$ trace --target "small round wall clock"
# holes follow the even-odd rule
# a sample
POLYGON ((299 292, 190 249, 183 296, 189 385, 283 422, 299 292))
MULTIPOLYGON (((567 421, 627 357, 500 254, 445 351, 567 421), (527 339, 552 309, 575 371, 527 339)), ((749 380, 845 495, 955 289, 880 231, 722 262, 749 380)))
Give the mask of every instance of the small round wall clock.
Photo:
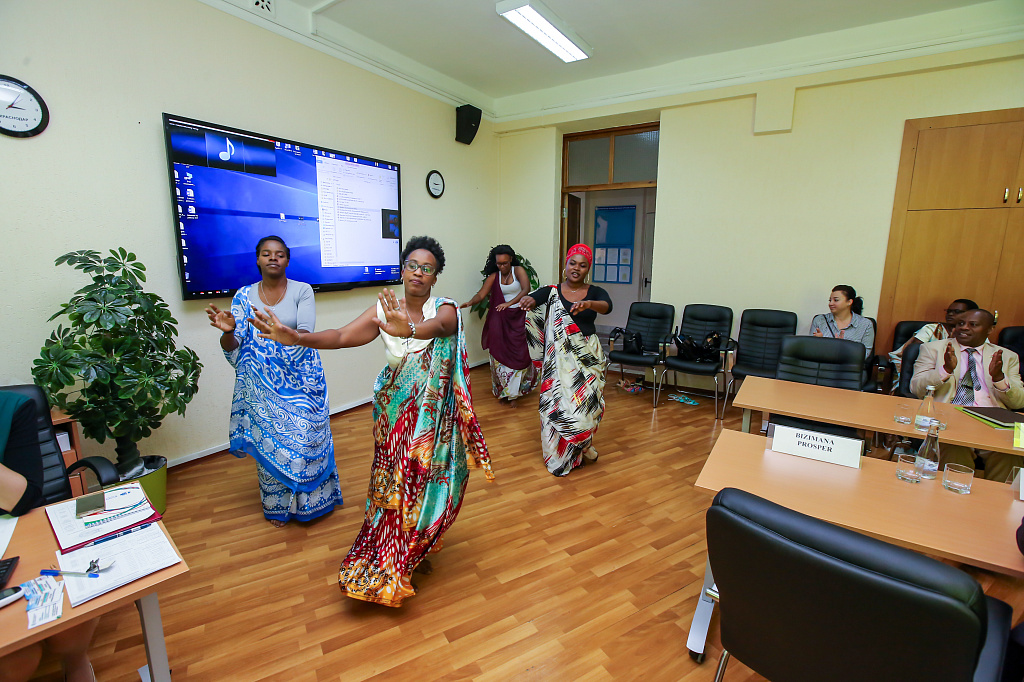
POLYGON ((40 95, 31 87, 22 81, 8 76, 0 75, 0 133, 14 137, 30 137, 40 134, 47 127, 49 120, 48 108, 40 95))
POLYGON ((436 199, 441 197, 445 188, 445 182, 440 172, 436 170, 432 170, 427 174, 426 181, 426 188, 431 197, 436 199))

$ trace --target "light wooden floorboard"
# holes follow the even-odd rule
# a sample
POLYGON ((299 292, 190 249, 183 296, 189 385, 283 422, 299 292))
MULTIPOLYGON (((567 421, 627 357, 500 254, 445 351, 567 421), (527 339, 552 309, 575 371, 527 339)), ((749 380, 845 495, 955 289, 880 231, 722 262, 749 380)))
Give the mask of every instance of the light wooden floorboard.
MULTIPOLYGON (((715 421, 710 397, 694 408, 666 400, 652 411, 650 393, 628 394, 609 384, 606 413, 595 442, 601 459, 560 479, 547 474, 541 458, 535 394, 514 411, 497 403, 490 395, 487 367, 472 370, 475 405, 491 453, 497 481, 489 483, 475 470, 459 517, 445 538, 445 549, 432 557, 433 574, 415 577, 420 593, 397 610, 343 598, 337 586, 337 568, 361 525, 373 445, 369 406, 353 409, 331 420, 345 506, 319 521, 275 529, 262 518, 254 463, 222 453, 169 470, 166 524, 190 566, 191 572, 159 594, 174 680, 592 680, 712 680, 719 653, 715 620, 707 662, 698 666, 687 655, 685 640, 703 576, 705 557, 704 513, 713 496, 692 486, 723 424, 715 421)), ((136 609, 127 606, 102 618, 91 653, 99 681, 138 680, 135 670, 146 662, 136 609)), ((1018 619, 1024 604, 1019 582, 973 569, 990 593, 1012 602, 1018 619)), ((733 660, 726 678, 731 682, 763 679, 733 660)), ((728 410, 723 428, 739 429, 740 410, 728 410)), ((39 679, 60 680, 51 664, 39 679)))

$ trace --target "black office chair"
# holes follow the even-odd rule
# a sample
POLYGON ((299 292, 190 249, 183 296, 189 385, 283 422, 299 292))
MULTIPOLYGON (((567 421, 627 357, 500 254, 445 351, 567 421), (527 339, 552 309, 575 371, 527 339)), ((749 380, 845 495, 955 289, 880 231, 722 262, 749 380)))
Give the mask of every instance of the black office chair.
MULTIPOLYGON (((730 350, 734 347, 729 340, 732 326, 733 312, 729 307, 706 304, 689 304, 684 307, 682 318, 678 331, 679 335, 688 335, 701 344, 709 332, 719 332, 723 341, 722 351, 730 350)), ((719 389, 719 373, 723 378, 723 389, 725 381, 724 364, 720 358, 718 362, 709 363, 690 360, 670 355, 665 358, 665 368, 673 372, 673 384, 677 384, 676 372, 702 376, 713 376, 715 381, 715 419, 721 419, 724 415, 724 397, 721 417, 718 409, 719 389)))
POLYGON ((749 309, 742 312, 738 335, 735 363, 731 371, 731 377, 726 388, 726 397, 730 396, 735 381, 750 376, 769 378, 775 378, 783 337, 795 334, 797 323, 797 314, 787 311, 764 309, 749 309))
POLYGON ((21 394, 31 399, 35 405, 36 420, 43 466, 42 504, 48 504, 72 498, 72 491, 67 474, 83 468, 91 469, 102 487, 119 482, 119 476, 114 463, 102 457, 89 457, 80 459, 66 468, 61 450, 56 438, 50 414, 50 408, 44 391, 34 384, 22 385, 0 386, 0 390, 21 394))
POLYGON ((878 383, 879 357, 875 353, 877 334, 877 323, 875 319, 867 316, 865 319, 869 320, 873 329, 873 338, 872 345, 867 354, 862 372, 862 381, 861 390, 867 392, 878 392, 878 383))
POLYGON ((985 595, 977 581, 962 571, 922 555, 791 510, 740 490, 727 488, 718 493, 706 515, 708 560, 713 572, 720 609, 722 654, 715 681, 720 682, 732 654, 760 675, 777 682, 891 680, 905 682, 997 682, 1000 678, 1012 617, 1010 605, 985 595))
POLYGON ((998 345, 1006 348, 1016 353, 1019 359, 1024 359, 1024 326, 1012 326, 1001 329, 998 335, 998 345))
MULTIPOLYGON (((908 320, 898 322, 894 328, 891 351, 896 351, 912 338, 917 331, 927 325, 935 323, 927 321, 908 320)), ((887 354, 878 354, 874 357, 883 380, 883 385, 892 387, 893 383, 899 380, 893 375, 894 365, 887 354)), ((901 360, 901 368, 905 366, 901 360)))
MULTIPOLYGON (((863 385, 864 345, 858 342, 842 339, 808 336, 788 336, 783 338, 779 362, 776 373, 776 379, 860 391, 863 385)), ((772 414, 769 423, 817 431, 852 438, 861 438, 856 430, 848 427, 781 415, 772 414)))
POLYGON ((620 376, 624 378, 624 365, 646 368, 652 368, 654 375, 653 406, 657 407, 660 390, 666 370, 663 368, 667 346, 672 340, 672 330, 674 319, 674 305, 650 302, 633 302, 630 307, 625 331, 640 333, 644 353, 640 354, 629 353, 623 350, 613 350, 614 336, 609 339, 609 362, 619 363, 620 376), (663 367, 659 378, 657 369, 659 365, 663 367))
POLYGON ((914 367, 919 356, 922 344, 910 344, 906 349, 903 354, 897 395, 907 398, 916 398, 919 396, 914 395, 910 387, 914 372, 914 367))

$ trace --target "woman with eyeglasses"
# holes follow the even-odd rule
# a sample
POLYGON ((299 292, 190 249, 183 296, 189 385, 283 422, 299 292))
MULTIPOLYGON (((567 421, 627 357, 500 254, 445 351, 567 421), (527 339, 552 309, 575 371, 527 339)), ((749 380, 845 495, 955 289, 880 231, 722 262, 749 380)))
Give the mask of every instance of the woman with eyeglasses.
POLYGON ((347 348, 365 345, 380 336, 384 343, 387 363, 375 382, 373 409, 375 450, 364 522, 352 547, 340 566, 339 581, 343 593, 355 599, 396 607, 417 592, 411 582, 412 571, 431 572, 426 554, 441 550, 442 538, 458 514, 467 485, 469 464, 482 467, 488 480, 493 480, 488 451, 472 406, 469 385, 467 351, 457 302, 432 295, 432 288, 445 264, 444 251, 431 237, 413 237, 402 250, 404 298, 388 288, 378 295, 378 302, 345 327, 302 335, 282 323, 271 310, 267 315, 258 311, 250 322, 262 332, 260 336, 284 344, 323 349, 347 348))
POLYGON ((591 250, 585 244, 576 244, 568 250, 562 284, 543 287, 523 297, 520 304, 524 310, 533 311, 528 316, 528 335, 531 353, 543 357, 539 406, 543 455, 547 470, 555 476, 565 476, 585 462, 595 462, 599 456, 592 443, 604 411, 604 385, 608 361, 596 332, 595 323, 597 314, 607 314, 613 309, 611 300, 605 289, 588 283, 592 260, 591 250))
POLYGON ((956 299, 944 310, 945 318, 944 322, 928 324, 922 327, 905 343, 898 349, 889 353, 889 357, 893 368, 893 380, 890 391, 894 395, 899 387, 902 358, 906 349, 910 346, 950 338, 959 316, 966 312, 979 309, 978 304, 969 299, 956 299))
POLYGON ((221 331, 220 346, 236 373, 229 428, 229 449, 236 457, 252 456, 257 464, 257 475, 264 515, 275 527, 283 527, 289 520, 310 521, 327 514, 343 504, 330 427, 328 392, 320 356, 316 350, 285 348, 262 338, 251 325, 237 322, 254 316, 260 308, 275 314, 278 320, 302 336, 314 332, 315 306, 311 285, 286 278, 291 251, 282 238, 272 235, 260 239, 256 247, 257 265, 262 280, 235 292, 230 311, 222 311, 212 304, 205 309, 211 325, 221 331))
POLYGON ((517 399, 528 394, 535 385, 536 371, 530 355, 526 337, 525 313, 519 306, 519 302, 529 289, 529 276, 511 246, 501 244, 490 249, 484 270, 485 278, 479 291, 468 301, 462 304, 460 308, 470 307, 487 298, 488 308, 482 333, 481 346, 488 351, 493 395, 501 401, 505 401, 509 407, 517 407, 517 399))
POLYGON ((811 336, 845 339, 860 342, 865 348, 865 359, 869 356, 874 346, 874 327, 871 321, 861 316, 863 309, 863 299, 857 295, 855 289, 848 285, 838 285, 833 288, 828 301, 829 313, 816 315, 812 320, 810 330, 811 336))

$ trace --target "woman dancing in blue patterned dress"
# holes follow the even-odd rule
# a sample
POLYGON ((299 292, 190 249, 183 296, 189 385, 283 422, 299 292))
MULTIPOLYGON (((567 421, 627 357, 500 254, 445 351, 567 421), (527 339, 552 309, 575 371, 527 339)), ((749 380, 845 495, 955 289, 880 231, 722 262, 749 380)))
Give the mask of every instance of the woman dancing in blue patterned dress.
POLYGON ((251 456, 257 461, 258 479, 265 517, 275 526, 283 526, 289 519, 308 521, 328 513, 343 503, 330 431, 328 394, 320 356, 316 350, 295 346, 285 346, 259 337, 257 331, 244 320, 254 317, 257 306, 274 312, 282 322, 304 333, 312 332, 315 324, 315 305, 310 285, 285 278, 291 252, 280 237, 270 236, 260 239, 256 250, 261 282, 237 290, 229 313, 210 305, 206 310, 212 325, 222 331, 221 346, 236 375, 229 428, 230 450, 237 457, 251 456))

